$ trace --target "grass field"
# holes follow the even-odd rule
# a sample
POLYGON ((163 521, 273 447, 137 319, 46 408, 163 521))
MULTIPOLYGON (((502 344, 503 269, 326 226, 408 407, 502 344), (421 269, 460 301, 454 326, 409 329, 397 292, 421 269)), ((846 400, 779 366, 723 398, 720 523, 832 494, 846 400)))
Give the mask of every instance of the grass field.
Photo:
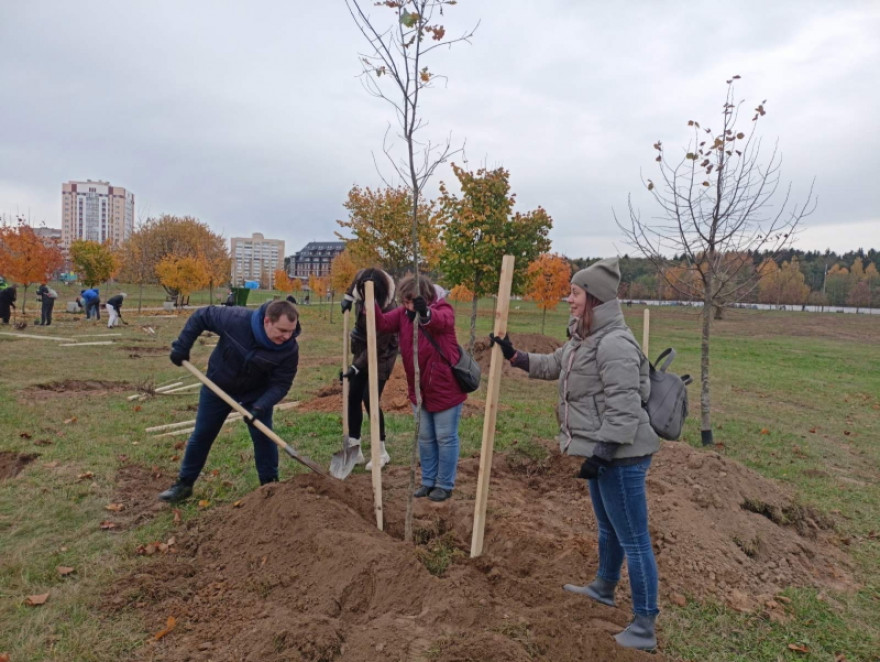
MULTIPOLYGON (((137 287, 101 288, 107 296, 117 289, 130 293, 123 312, 130 325, 112 330, 63 312, 66 296, 62 290, 53 327, 0 331, 92 341, 113 340, 115 344, 64 347, 62 341, 0 335, 0 452, 21 454, 28 463, 16 477, 0 477, 0 648, 14 662, 45 660, 119 660, 150 636, 134 612, 114 610, 110 604, 114 579, 150 560, 134 553, 139 545, 167 538, 173 527, 173 510, 162 508, 115 530, 103 530, 94 523, 110 518, 115 478, 121 465, 137 465, 172 481, 179 462, 167 439, 155 440, 144 429, 193 417, 195 394, 156 396, 136 402, 125 399, 139 389, 188 378, 168 361, 167 350, 187 316, 136 314, 137 287), (28 606, 27 596, 50 594, 43 606, 28 606)), ((800 502, 832 517, 857 567, 858 590, 844 594, 804 589, 791 593, 797 620, 775 624, 710 603, 664 608, 665 654, 687 660, 879 660, 880 584, 880 319, 855 315, 735 311, 714 327, 712 362, 713 423, 720 452, 791 488, 800 502), (785 650, 788 641, 801 642, 808 652, 785 650)), ((334 379, 339 367, 341 319, 335 306, 302 306, 301 367, 289 399, 307 400, 334 379)), ((213 505, 232 502, 257 486, 247 431, 238 424, 227 426, 213 450, 197 496, 213 505)), ((527 437, 553 438, 555 385, 520 380, 501 386, 505 411, 498 424, 496 451, 527 437)), ((691 309, 652 308, 651 354, 671 345, 678 349, 675 371, 699 374, 699 319, 691 309)), ((339 414, 287 412, 276 414, 276 431, 325 467, 340 441, 339 414)), ((528 303, 515 302, 510 319, 511 334, 541 331, 541 313, 528 303)), ((404 457, 412 428, 409 415, 389 415, 389 446, 393 457, 404 457)), ((462 421, 463 454, 478 453, 483 420, 475 416, 462 421)), ((546 333, 562 340, 567 317, 565 305, 547 316, 546 333)), ((193 349, 193 363, 204 367, 214 342, 206 338, 193 349)), ((179 508, 181 518, 197 522, 203 506, 195 499, 179 508)), ((491 301, 481 305, 477 332, 488 333, 492 320, 491 301)), ((636 337, 641 338, 642 308, 625 310, 636 337)), ((699 445, 697 418, 689 419, 684 441, 699 445)), ((466 338, 468 306, 458 306, 459 339, 466 338)), ((282 460, 282 481, 301 471, 300 465, 282 460)), ((159 307, 164 293, 152 289, 143 304, 159 307)), ((209 301, 206 292, 191 296, 193 305, 209 301)), ((691 387, 692 410, 699 403, 697 385, 691 387)), ((262 302, 273 293, 257 292, 251 301, 262 302)), ((40 304, 28 302, 29 318, 40 304)))

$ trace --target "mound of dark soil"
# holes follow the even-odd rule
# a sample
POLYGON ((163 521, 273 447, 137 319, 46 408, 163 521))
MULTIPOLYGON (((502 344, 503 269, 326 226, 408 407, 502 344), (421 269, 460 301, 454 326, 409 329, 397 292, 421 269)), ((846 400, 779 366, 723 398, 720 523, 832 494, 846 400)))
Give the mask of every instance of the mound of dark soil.
POLYGON ((29 464, 39 457, 39 454, 23 454, 7 451, 0 451, 0 480, 8 479, 17 475, 29 464))

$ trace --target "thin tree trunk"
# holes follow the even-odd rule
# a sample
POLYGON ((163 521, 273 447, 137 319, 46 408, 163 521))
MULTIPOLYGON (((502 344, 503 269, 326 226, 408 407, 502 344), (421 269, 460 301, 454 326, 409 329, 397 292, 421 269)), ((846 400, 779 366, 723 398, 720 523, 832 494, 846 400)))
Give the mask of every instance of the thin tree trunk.
POLYGON ((701 354, 701 394, 700 398, 701 418, 701 437, 703 445, 707 446, 713 444, 713 437, 711 425, 710 392, 710 380, 709 376, 710 360, 710 336, 712 313, 712 275, 710 271, 707 275, 704 290, 704 297, 702 317, 701 354))
POLYGON ((545 331, 545 325, 547 309, 543 309, 542 320, 541 334, 544 335, 545 331))
POLYGON ((478 307, 478 297, 475 293, 472 300, 470 323, 470 327, 469 344, 468 349, 472 355, 476 337, 476 322, 478 307))

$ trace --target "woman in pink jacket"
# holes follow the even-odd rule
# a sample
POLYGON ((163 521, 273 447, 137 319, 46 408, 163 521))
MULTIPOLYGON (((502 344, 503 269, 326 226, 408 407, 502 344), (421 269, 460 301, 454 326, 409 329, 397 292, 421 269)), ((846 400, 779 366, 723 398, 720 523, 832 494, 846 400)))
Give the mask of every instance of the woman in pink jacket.
POLYGON ((399 283, 398 292, 402 305, 384 314, 376 306, 376 323, 378 333, 399 333, 400 352, 408 382, 409 399, 416 411, 415 378, 413 355, 413 331, 415 320, 419 322, 418 353, 422 407, 419 425, 419 452, 422 472, 421 485, 413 495, 441 502, 451 497, 455 482, 460 443, 458 430, 463 404, 467 396, 458 385, 450 366, 459 360, 459 349, 455 331, 454 310, 445 299, 439 298, 433 283, 423 275, 419 277, 418 289, 414 277, 408 276, 399 283))

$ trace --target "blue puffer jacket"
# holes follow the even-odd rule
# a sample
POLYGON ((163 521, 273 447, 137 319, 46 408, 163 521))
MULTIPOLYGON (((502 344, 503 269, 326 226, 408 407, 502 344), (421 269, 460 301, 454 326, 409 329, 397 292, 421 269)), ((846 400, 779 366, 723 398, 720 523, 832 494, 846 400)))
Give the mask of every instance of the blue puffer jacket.
POLYGON ((302 330, 298 322, 293 336, 283 344, 278 345, 269 340, 264 331, 263 322, 268 302, 255 311, 242 307, 211 306, 198 309, 190 318, 172 346, 178 350, 189 351, 202 331, 209 331, 219 335, 220 339, 209 360, 207 376, 226 392, 244 405, 254 409, 268 410, 282 399, 290 389, 298 368, 298 344, 296 339, 302 330))

